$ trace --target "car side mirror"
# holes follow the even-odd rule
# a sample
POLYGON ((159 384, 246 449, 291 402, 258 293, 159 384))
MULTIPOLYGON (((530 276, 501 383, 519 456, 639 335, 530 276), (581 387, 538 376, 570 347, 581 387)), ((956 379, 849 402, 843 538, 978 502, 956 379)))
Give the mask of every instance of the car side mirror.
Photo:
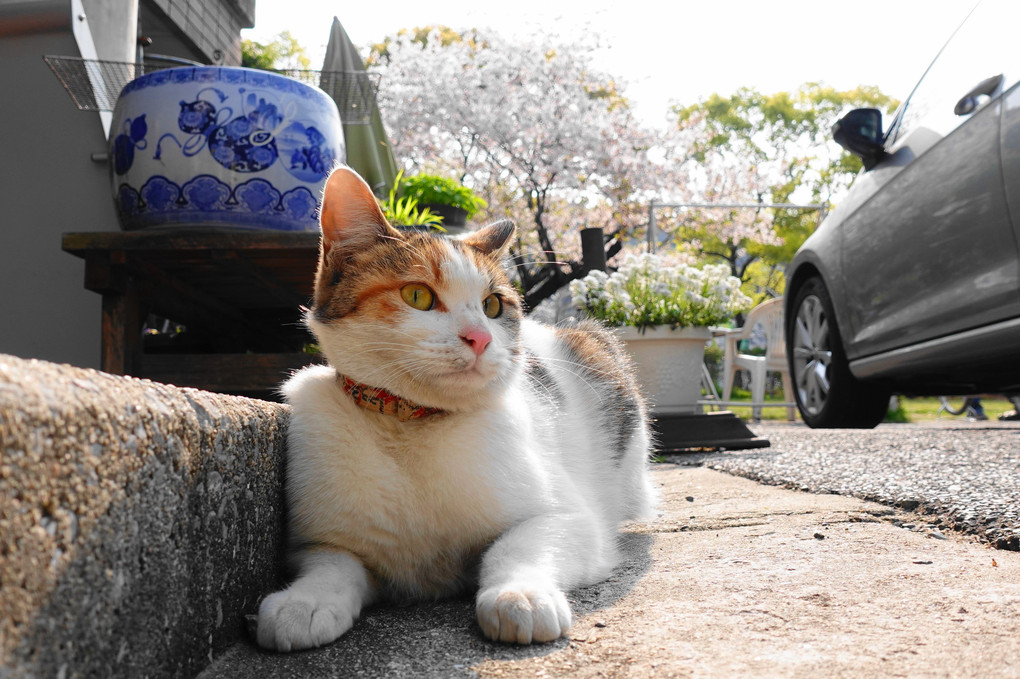
POLYGON ((886 154, 882 141, 882 115, 880 110, 872 108, 861 108, 850 111, 833 125, 832 130, 834 140, 842 147, 851 153, 860 157, 866 170, 872 169, 886 154))

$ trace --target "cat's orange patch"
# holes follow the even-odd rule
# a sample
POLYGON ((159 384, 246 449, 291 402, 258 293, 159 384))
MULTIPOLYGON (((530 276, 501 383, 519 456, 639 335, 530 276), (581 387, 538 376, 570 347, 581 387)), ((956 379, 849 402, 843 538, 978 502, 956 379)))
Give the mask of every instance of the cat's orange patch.
POLYGON ((363 301, 359 300, 358 308, 369 314, 376 316, 381 319, 391 319, 401 313, 405 312, 410 308, 397 295, 381 292, 368 298, 363 301))
POLYGON ((393 281, 388 281, 363 288, 358 291, 355 300, 358 307, 364 306, 369 300, 376 301, 375 298, 392 296, 395 293, 399 293, 399 285, 394 285, 393 281))

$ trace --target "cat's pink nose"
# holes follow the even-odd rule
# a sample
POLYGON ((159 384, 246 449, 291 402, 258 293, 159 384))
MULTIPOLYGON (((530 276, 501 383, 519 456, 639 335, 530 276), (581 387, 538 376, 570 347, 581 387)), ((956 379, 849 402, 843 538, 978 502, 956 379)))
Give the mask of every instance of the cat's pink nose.
POLYGON ((468 344, 477 356, 483 352, 492 339, 492 334, 482 328, 469 328, 461 334, 461 339, 468 344))

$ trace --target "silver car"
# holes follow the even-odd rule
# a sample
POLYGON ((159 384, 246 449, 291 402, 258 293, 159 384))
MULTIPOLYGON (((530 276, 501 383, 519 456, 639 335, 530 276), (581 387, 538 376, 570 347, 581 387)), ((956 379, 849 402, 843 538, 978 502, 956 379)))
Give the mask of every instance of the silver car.
POLYGON ((963 21, 884 130, 880 111, 860 108, 845 115, 833 128, 835 140, 863 160, 864 168, 848 194, 798 251, 788 271, 785 307, 787 353, 795 383, 796 400, 805 423, 813 427, 872 427, 883 419, 890 394, 929 394, 1020 393, 1020 84, 1020 54, 1015 37, 1020 11, 1015 1, 984 1, 963 21))

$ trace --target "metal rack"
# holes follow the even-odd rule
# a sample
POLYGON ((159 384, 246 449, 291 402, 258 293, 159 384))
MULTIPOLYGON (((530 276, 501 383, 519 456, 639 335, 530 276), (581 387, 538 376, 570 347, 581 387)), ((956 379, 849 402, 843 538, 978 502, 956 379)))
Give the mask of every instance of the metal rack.
MULTIPOLYGON (((60 82, 78 109, 85 111, 112 111, 123 87, 132 80, 146 73, 171 68, 203 66, 164 57, 147 59, 143 62, 116 62, 65 56, 47 55, 43 59, 60 82)), ((272 72, 321 88, 336 102, 342 121, 346 124, 368 124, 375 104, 380 78, 379 74, 356 71, 276 70, 272 72)))

